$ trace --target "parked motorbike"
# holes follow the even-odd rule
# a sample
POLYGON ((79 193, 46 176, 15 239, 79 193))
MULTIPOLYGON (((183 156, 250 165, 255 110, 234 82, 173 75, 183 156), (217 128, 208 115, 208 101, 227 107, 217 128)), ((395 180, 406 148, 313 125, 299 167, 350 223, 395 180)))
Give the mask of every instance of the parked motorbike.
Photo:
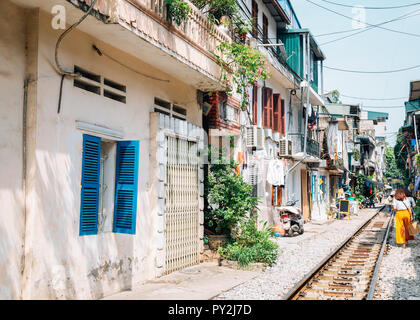
POLYGON ((292 200, 287 202, 285 206, 276 207, 278 213, 280 217, 280 221, 284 229, 287 236, 293 236, 295 232, 300 233, 298 234, 303 234, 304 230, 304 221, 301 213, 301 209, 295 206, 298 201, 296 200, 292 200))
POLYGON ((374 208, 375 204, 374 200, 372 199, 367 199, 362 202, 362 207, 365 208, 374 208))

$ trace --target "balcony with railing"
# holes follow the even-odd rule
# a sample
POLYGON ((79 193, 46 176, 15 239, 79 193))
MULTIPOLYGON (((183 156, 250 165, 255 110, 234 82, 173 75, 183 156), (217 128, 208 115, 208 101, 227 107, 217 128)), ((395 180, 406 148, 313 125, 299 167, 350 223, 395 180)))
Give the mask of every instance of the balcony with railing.
MULTIPOLYGON (((304 153, 304 148, 305 138, 303 134, 301 133, 288 133, 288 137, 292 142, 292 154, 304 153)), ((307 154, 308 154, 314 157, 319 158, 320 156, 320 144, 316 140, 309 138, 307 138, 307 143, 306 150, 307 154)))
MULTIPOLYGON (((107 33, 102 30, 95 37, 114 46, 125 50, 149 64, 164 70, 169 74, 186 82, 204 91, 218 90, 222 89, 219 80, 221 69, 213 53, 221 42, 231 42, 231 38, 220 28, 211 23, 204 14, 189 1, 185 0, 191 9, 188 18, 179 25, 174 22, 168 17, 166 0, 98 0, 94 7, 94 15, 100 22, 111 23, 107 28, 107 33), (118 24, 118 28, 111 25, 118 24)), ((93 0, 66 0, 85 11, 93 0)), ((85 26, 92 22, 86 22, 85 26)))

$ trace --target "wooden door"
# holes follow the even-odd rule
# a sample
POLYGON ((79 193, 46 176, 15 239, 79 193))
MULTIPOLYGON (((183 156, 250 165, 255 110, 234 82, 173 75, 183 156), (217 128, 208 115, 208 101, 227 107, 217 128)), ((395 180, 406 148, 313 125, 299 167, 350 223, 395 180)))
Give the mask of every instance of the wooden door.
POLYGON ((309 221, 310 217, 310 213, 308 199, 308 183, 307 174, 306 170, 301 170, 301 190, 302 208, 302 212, 304 220, 305 221, 309 221))

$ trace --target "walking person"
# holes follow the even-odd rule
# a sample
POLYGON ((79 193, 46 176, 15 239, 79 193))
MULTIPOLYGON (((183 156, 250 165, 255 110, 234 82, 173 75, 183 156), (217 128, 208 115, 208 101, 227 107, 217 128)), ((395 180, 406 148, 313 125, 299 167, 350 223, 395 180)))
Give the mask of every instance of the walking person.
POLYGON ((379 204, 382 204, 383 195, 382 192, 379 192, 378 195, 379 204))
POLYGON ((414 211, 414 209, 416 205, 416 203, 413 197, 412 196, 411 192, 407 189, 404 189, 405 194, 407 198, 410 203, 412 210, 413 213, 414 211))
POLYGON ((390 195, 388 196, 386 200, 387 202, 386 201, 387 207, 387 211, 391 213, 392 215, 393 211, 393 204, 395 192, 396 191, 392 191, 390 195))
POLYGON ((395 193, 393 204, 393 208, 396 212, 396 240, 397 244, 401 244, 404 249, 408 240, 414 240, 414 237, 409 235, 408 227, 413 219, 413 215, 410 202, 407 198, 404 189, 397 189, 395 193))

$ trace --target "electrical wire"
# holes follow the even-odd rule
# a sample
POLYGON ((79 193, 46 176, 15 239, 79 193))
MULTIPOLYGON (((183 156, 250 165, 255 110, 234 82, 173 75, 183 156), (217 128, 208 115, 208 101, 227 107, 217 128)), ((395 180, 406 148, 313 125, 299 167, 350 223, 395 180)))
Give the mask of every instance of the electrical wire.
POLYGON ((57 41, 55 48, 55 62, 58 69, 61 75, 65 75, 70 76, 77 77, 80 75, 78 74, 73 72, 65 71, 61 66, 58 59, 58 50, 61 42, 68 33, 70 32, 79 25, 82 21, 86 19, 86 18, 90 13, 94 7, 97 1, 98 0, 93 0, 90 7, 89 8, 85 14, 85 15, 80 18, 77 22, 72 25, 61 34, 57 41))
MULTIPOLYGON (((363 30, 360 32, 358 32, 351 35, 349 37, 358 34, 362 32, 365 32, 370 30, 381 25, 387 24, 396 21, 398 21, 406 19, 417 16, 420 14, 413 14, 415 13, 419 11, 420 11, 420 9, 418 9, 393 19, 385 21, 381 23, 373 25, 372 26, 368 28, 364 27, 359 28, 355 28, 343 31, 339 31, 328 33, 317 35, 314 37, 319 37, 332 35, 345 33, 354 32, 358 30, 363 30)), ((332 41, 330 42, 335 42, 348 37, 343 37, 332 41)), ((321 45, 324 45, 328 43, 325 43, 321 45)))
POLYGON ((57 113, 57 114, 60 113, 62 97, 63 82, 64 80, 65 74, 62 74, 60 83, 59 98, 57 113))
POLYGON ((325 66, 323 67, 332 70, 343 72, 353 73, 368 74, 384 74, 401 72, 415 69, 420 67, 420 65, 416 65, 418 66, 414 66, 406 68, 394 70, 384 71, 368 71, 348 70, 344 69, 336 68, 325 66))
POLYGON ((93 49, 101 56, 105 56, 111 60, 132 71, 140 75, 148 78, 153 80, 165 82, 170 82, 170 80, 161 79, 156 77, 151 76, 140 72, 126 65, 99 49, 96 45, 92 45, 93 49))
POLYGON ((342 94, 340 94, 340 97, 351 98, 353 99, 366 100, 384 101, 389 100, 398 100, 407 99, 407 97, 391 98, 365 98, 359 97, 349 96, 342 94))
POLYGON ((405 106, 363 106, 363 108, 378 109, 390 109, 405 108, 405 106))
POLYGON ((415 10, 415 11, 392 20, 376 25, 374 25, 368 28, 361 28, 365 30, 363 30, 347 36, 333 40, 320 44, 320 46, 324 46, 328 44, 337 42, 344 39, 354 36, 361 33, 369 31, 372 29, 376 27, 377 28, 381 25, 392 22, 397 20, 401 20, 409 18, 420 15, 420 13, 409 16, 406 15, 408 15, 415 12, 420 11, 420 10, 415 10))
MULTIPOLYGON (((362 22, 363 23, 370 26, 376 26, 352 17, 350 17, 335 11, 320 5, 310 0, 304 0, 314 5, 323 9, 351 20, 354 21, 362 22)), ((403 34, 412 36, 416 37, 420 37, 420 34, 406 33, 408 32, 399 31, 383 27, 379 26, 377 26, 377 27, 382 29, 400 34, 403 34)))
MULTIPOLYGON (((420 3, 414 3, 412 4, 402 5, 398 6, 386 7, 367 7, 363 6, 364 9, 371 10, 379 10, 396 9, 410 7, 420 5, 420 3)), ((320 0, 322 1, 331 4, 339 6, 352 8, 355 7, 355 6, 338 3, 326 0, 320 0)))

